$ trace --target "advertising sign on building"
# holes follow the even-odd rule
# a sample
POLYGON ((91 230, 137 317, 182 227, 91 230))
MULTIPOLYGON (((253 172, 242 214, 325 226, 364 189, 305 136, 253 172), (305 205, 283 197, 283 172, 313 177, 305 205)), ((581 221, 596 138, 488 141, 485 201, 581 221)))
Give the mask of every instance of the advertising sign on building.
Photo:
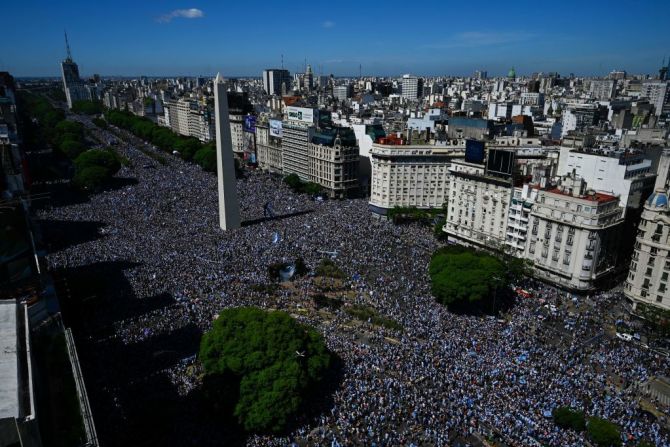
POLYGON ((282 138, 283 134, 283 130, 282 121, 278 120, 269 120, 269 132, 270 136, 281 138, 282 138))
POLYGON ((314 120, 314 113, 313 109, 309 108, 294 107, 290 106, 291 107, 287 107, 287 114, 288 120, 302 122, 302 123, 313 124, 314 120))
POLYGON ((244 132, 255 133, 256 131, 256 117, 252 115, 246 115, 244 119, 243 128, 244 132))

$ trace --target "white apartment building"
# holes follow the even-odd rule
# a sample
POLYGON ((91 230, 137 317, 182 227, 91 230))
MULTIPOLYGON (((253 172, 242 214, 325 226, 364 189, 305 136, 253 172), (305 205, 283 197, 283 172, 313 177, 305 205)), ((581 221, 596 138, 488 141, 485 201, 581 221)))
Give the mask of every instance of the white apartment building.
POLYGON ((350 89, 350 85, 339 85, 333 87, 333 97, 340 101, 346 101, 349 96, 350 89))
POLYGON ((257 156, 258 167, 263 170, 268 172, 281 174, 283 170, 282 155, 281 138, 270 136, 270 130, 267 123, 257 123, 256 128, 256 134, 257 156))
POLYGON ((245 115, 241 114, 233 113, 229 113, 229 117, 233 152, 241 157, 244 152, 246 141, 244 134, 243 128, 244 120, 245 115))
POLYGON ((564 176, 558 187, 549 189, 539 189, 529 216, 529 225, 530 231, 524 258, 531 261, 536 275, 563 287, 584 291, 593 289, 597 281, 613 271, 616 265, 623 219, 618 197, 587 190, 587 183, 580 176, 564 176))
POLYGON ((520 101, 520 105, 525 106, 531 106, 544 107, 545 97, 544 93, 529 92, 521 93, 520 101))
POLYGON ((485 175, 485 165, 471 163, 461 160, 453 160, 449 169, 447 202, 448 206, 446 223, 443 228, 450 241, 496 250, 503 248, 506 238, 506 232, 509 215, 509 209, 513 187, 511 180, 502 178, 485 175))
POLYGON ((308 148, 314 129, 313 125, 294 120, 286 120, 282 122, 283 134, 281 145, 282 151, 283 174, 296 174, 304 181, 310 181, 308 154, 308 148))
POLYGON ((577 149, 565 147, 561 147, 557 175, 562 176, 573 173, 582 178, 587 182, 590 188, 602 193, 619 197, 621 207, 639 209, 643 201, 653 190, 655 178, 655 173, 651 172, 652 161, 645 158, 643 154, 627 150, 595 149, 577 149))
POLYGON ((163 103, 164 115, 164 124, 176 133, 186 136, 192 136, 204 142, 213 140, 215 136, 214 121, 211 112, 203 105, 194 100, 185 98, 181 98, 177 100, 168 100, 163 103))
POLYGON ((635 311, 639 305, 652 306, 665 310, 670 310, 670 289, 667 284, 670 276, 670 210, 668 202, 668 194, 664 187, 655 191, 645 203, 638 229, 634 251, 631 261, 629 272, 624 289, 625 295, 631 302, 635 311))
POLYGON ((415 100, 419 99, 422 95, 422 81, 418 78, 409 74, 404 74, 402 80, 402 89, 401 94, 403 98, 410 100, 415 100))
POLYGON ((642 83, 641 92, 641 97, 649 98, 650 103, 654 105, 656 117, 662 114, 670 114, 670 81, 650 81, 642 83))
POLYGON ((615 79, 601 79, 597 80, 592 80, 590 86, 590 95, 593 99, 600 100, 610 100, 614 98, 616 90, 616 86, 617 82, 615 79))
POLYGON ((463 147, 444 147, 428 145, 392 145, 373 143, 369 153, 372 167, 369 207, 374 214, 382 216, 386 215, 389 209, 396 207, 441 208, 447 200, 448 186, 448 169, 452 160, 457 157, 464 157, 463 147))

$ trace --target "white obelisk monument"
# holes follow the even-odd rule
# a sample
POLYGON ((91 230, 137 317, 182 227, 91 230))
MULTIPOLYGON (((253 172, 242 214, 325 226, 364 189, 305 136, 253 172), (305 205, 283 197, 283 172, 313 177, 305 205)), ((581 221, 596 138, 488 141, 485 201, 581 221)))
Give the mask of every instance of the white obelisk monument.
POLYGON ((227 230, 240 227, 240 219, 239 204, 237 200, 234 160, 232 145, 227 94, 223 78, 218 73, 214 82, 216 139, 219 210, 220 229, 227 230))

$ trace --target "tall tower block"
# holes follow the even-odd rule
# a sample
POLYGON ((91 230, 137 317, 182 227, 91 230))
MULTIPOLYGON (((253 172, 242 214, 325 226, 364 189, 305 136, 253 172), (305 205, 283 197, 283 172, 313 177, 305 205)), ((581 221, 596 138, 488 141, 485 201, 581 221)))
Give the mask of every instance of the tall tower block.
POLYGON ((220 73, 216 77, 214 82, 215 104, 215 114, 217 157, 218 191, 219 205, 219 219, 221 229, 228 230, 240 227, 240 219, 239 204, 237 200, 234 161, 232 148, 231 131, 229 119, 229 112, 226 88, 220 73))

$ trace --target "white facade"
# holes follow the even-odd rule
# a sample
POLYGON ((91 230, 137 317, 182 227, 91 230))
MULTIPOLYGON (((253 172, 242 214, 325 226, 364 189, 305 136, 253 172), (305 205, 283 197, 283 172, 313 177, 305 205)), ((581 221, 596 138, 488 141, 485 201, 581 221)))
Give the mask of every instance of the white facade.
POLYGON ((227 93, 223 78, 218 73, 214 82, 217 160, 218 197, 219 203, 219 223, 222 230, 239 228, 241 223, 238 199, 237 200, 234 160, 230 135, 230 125, 228 121, 228 100, 227 93))
POLYGON ((447 200, 448 184, 448 169, 453 158, 464 155, 461 149, 450 149, 442 147, 418 145, 385 145, 373 143, 370 152, 372 169, 371 182, 370 209, 377 214, 385 215, 386 211, 395 207, 441 208, 447 200))
POLYGON ((562 176, 573 172, 584 179, 588 184, 590 188, 603 193, 619 197, 621 207, 638 208, 644 198, 648 196, 653 187, 655 176, 651 171, 651 160, 645 159, 640 155, 611 151, 589 152, 561 146, 557 175, 562 176))
POLYGON ((204 142, 210 141, 214 139, 214 124, 211 115, 205 106, 201 105, 195 100, 184 98, 177 100, 171 100, 165 101, 163 106, 164 114, 164 123, 173 131, 181 135, 194 137, 204 142))
POLYGON ((419 80, 417 77, 407 74, 402 77, 402 97, 409 100, 417 100, 419 97, 419 80))
POLYGON ((668 285, 670 274, 670 230, 670 210, 668 206, 668 195, 664 188, 653 193, 645 203, 638 229, 635 248, 624 290, 625 295, 633 302, 634 310, 640 304, 650 305, 666 310, 670 310, 670 289, 668 285))
POLYGON ((530 215, 529 224, 530 232, 524 257, 532 262, 536 275, 564 287, 577 290, 592 290, 599 279, 613 271, 617 261, 623 217, 616 197, 587 190, 585 181, 578 177, 563 177, 561 187, 538 191, 530 215))
POLYGON ((670 113, 670 81, 653 81, 649 82, 643 82, 641 90, 641 96, 644 97, 649 98, 650 103, 654 105, 655 109, 655 114, 659 116, 664 113, 670 113))
POLYGON ((459 160, 452 163, 449 169, 449 184, 447 220, 443 228, 450 240, 466 244, 479 246, 497 250, 503 247, 506 239, 506 231, 509 215, 509 207, 513 190, 511 182, 501 178, 486 176, 484 172, 484 166, 459 160))
POLYGON ((597 100, 609 100, 615 98, 616 86, 616 80, 612 79, 607 79, 603 80, 592 80, 590 86, 590 96, 597 100))

